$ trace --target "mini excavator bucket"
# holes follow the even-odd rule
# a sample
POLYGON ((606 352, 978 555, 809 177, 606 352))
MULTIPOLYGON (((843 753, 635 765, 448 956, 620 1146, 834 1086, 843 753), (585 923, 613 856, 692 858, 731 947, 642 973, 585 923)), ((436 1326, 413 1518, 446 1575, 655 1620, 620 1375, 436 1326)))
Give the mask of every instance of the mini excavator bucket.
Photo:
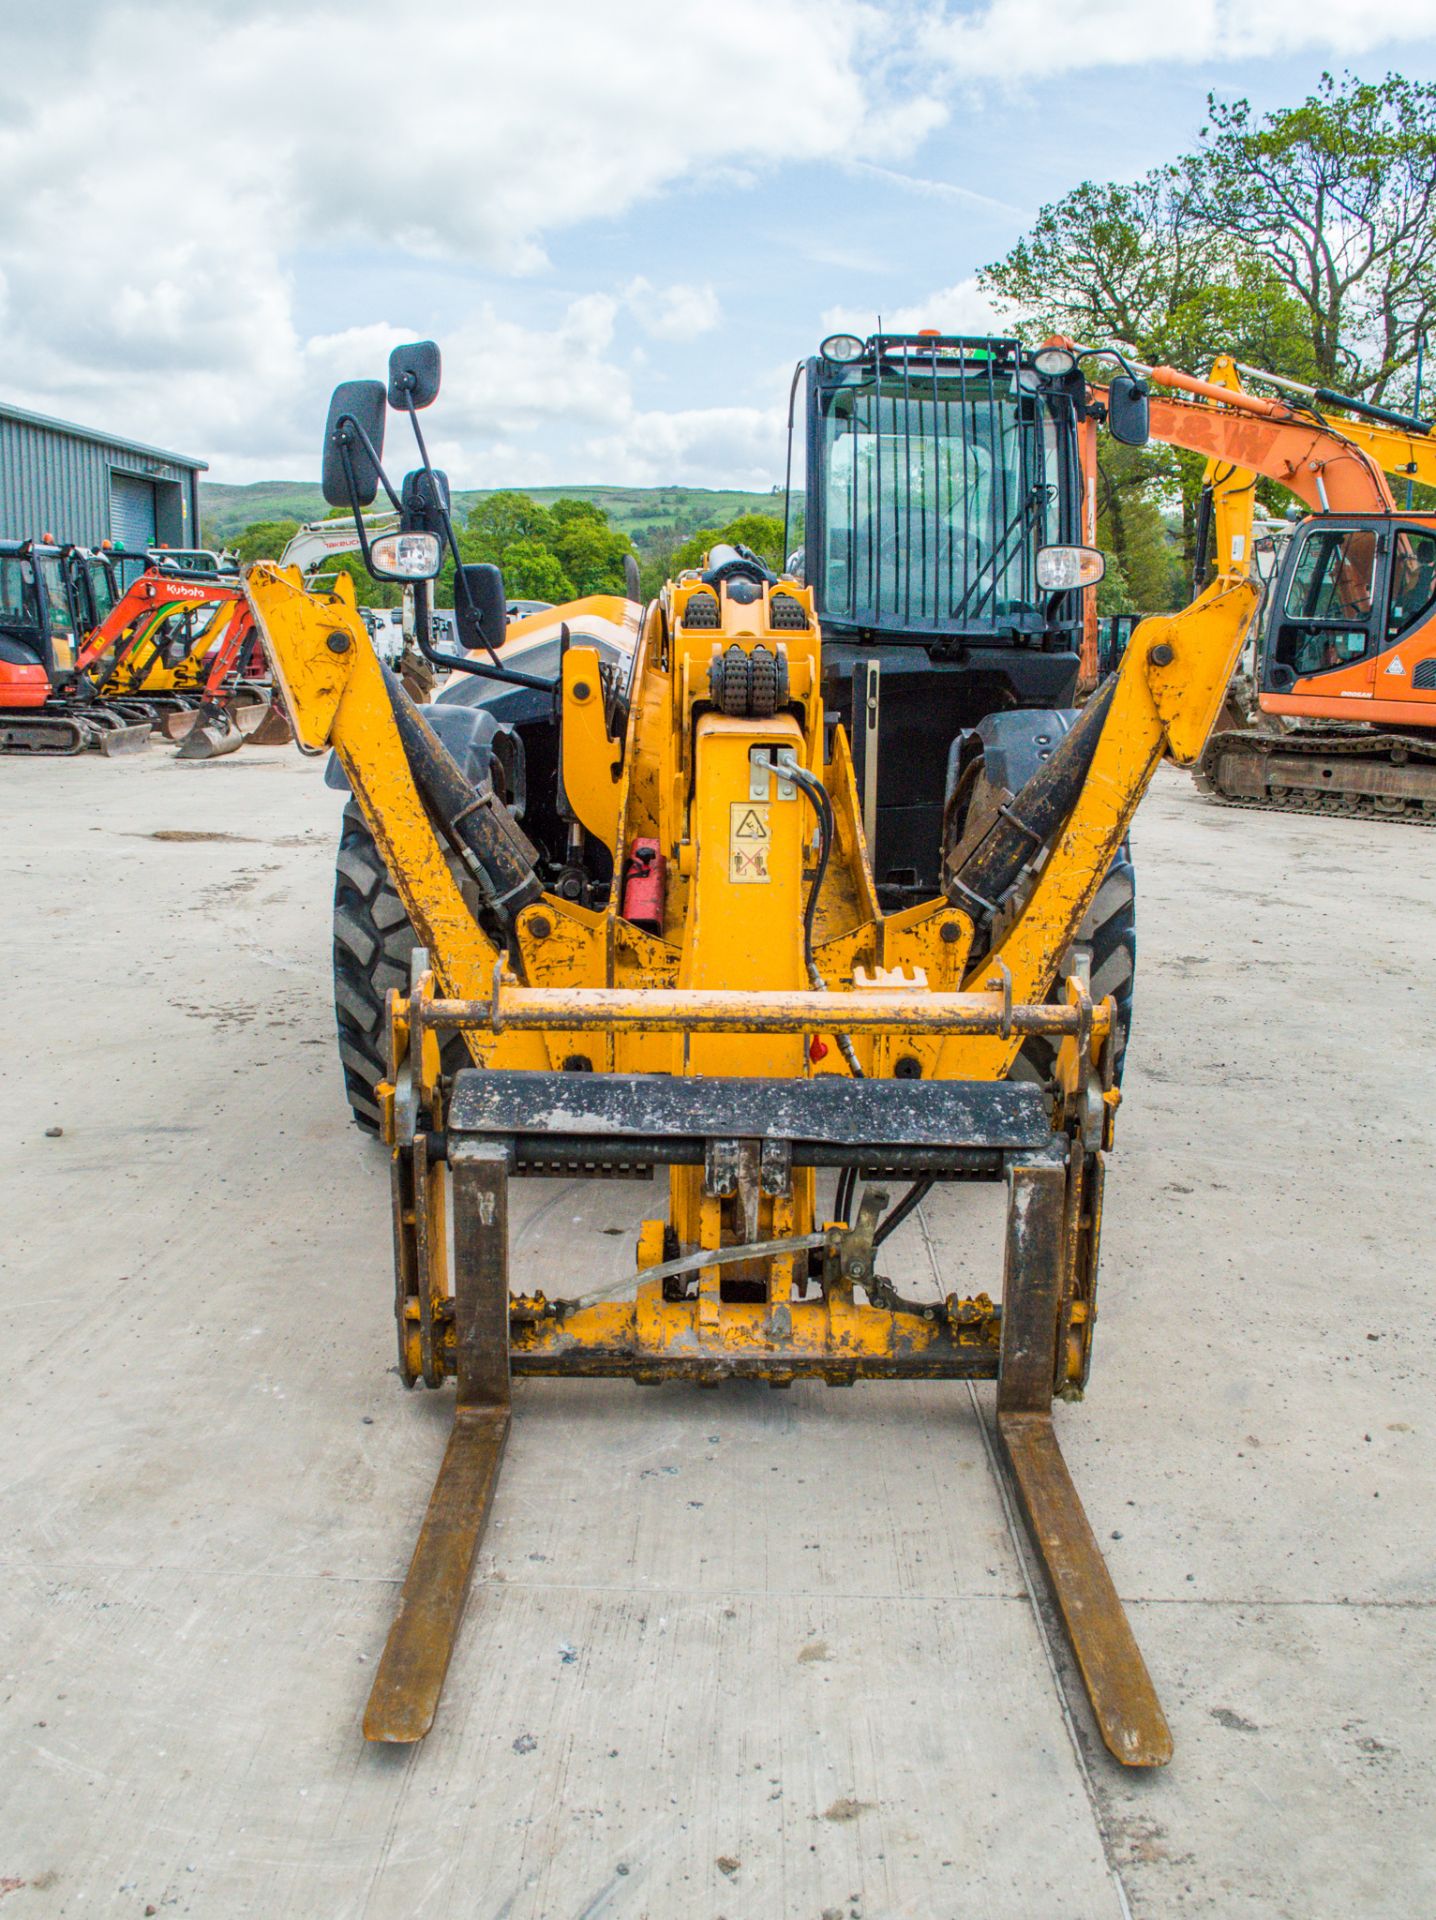
POLYGON ((293 731, 281 705, 273 701, 267 701, 258 710, 258 716, 247 732, 248 744, 258 747, 289 745, 293 740, 293 731))
POLYGON ((244 745, 246 737, 235 716, 221 703, 207 702, 191 715, 181 716, 188 723, 181 731, 179 748, 176 758, 183 761, 202 761, 220 758, 237 751, 244 745))
POLYGON ((259 746, 287 744, 294 736, 282 709, 266 696, 244 694, 217 701, 206 701, 197 709, 172 716, 165 727, 171 740, 179 741, 178 759, 190 761, 215 759, 233 753, 247 743, 259 746))

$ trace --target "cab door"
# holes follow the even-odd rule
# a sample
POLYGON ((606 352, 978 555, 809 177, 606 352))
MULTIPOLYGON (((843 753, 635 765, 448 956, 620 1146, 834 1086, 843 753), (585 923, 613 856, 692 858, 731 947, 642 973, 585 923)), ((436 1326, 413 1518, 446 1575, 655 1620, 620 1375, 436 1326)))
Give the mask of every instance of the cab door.
POLYGON ((1436 524, 1398 521, 1392 528, 1385 630, 1375 667, 1374 682, 1375 699, 1379 706, 1398 705, 1402 710, 1395 719, 1428 725, 1436 716, 1436 524))
POLYGON ((1377 657, 1385 641, 1390 532, 1384 520, 1320 518, 1297 531, 1277 584, 1263 651, 1261 702, 1264 710, 1338 717, 1349 710, 1351 719, 1361 719, 1360 708, 1373 698, 1377 657))

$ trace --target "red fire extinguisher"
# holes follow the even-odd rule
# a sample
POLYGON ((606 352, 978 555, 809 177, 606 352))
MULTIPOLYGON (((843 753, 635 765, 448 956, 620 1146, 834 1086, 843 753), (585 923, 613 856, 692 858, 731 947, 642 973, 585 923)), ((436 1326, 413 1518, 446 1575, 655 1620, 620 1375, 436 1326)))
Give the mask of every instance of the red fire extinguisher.
POLYGON ((656 935, 662 933, 666 882, 666 863, 656 839, 638 838, 633 843, 624 881, 622 912, 624 918, 633 924, 656 935))

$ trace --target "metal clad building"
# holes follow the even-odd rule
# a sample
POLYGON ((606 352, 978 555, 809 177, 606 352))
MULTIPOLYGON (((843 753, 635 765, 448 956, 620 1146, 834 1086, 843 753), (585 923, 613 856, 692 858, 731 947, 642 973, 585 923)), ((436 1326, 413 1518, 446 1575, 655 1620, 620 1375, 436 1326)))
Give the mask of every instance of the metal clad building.
POLYGON ((0 538, 19 539, 49 533, 59 541, 95 546, 107 538, 134 551, 158 543, 188 548, 199 544, 198 476, 208 463, 32 413, 0 400, 0 538))

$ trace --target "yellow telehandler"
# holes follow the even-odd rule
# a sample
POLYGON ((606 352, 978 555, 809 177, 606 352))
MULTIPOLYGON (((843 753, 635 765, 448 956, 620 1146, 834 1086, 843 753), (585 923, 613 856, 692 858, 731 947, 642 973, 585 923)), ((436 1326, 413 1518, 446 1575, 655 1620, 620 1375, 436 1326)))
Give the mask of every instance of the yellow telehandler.
POLYGON ((830 337, 808 362, 804 549, 780 572, 749 551, 720 547, 652 599, 557 610, 549 645, 509 653, 499 570, 463 565, 418 418, 440 386, 433 343, 395 349, 387 382, 349 381, 335 391, 323 447, 325 495, 361 515, 383 486, 400 524, 362 545, 376 576, 422 584, 453 554, 460 654, 435 647, 419 591, 418 644, 456 685, 421 711, 374 655, 348 579, 310 593, 297 571, 257 562, 245 587, 299 745, 333 753, 354 798, 336 880, 340 1043, 360 1037, 383 1062, 353 1103, 390 1149, 399 1370, 406 1384, 455 1385, 454 1425, 364 1719, 370 1740, 414 1742, 432 1725, 510 1427, 515 1375, 620 1376, 644 1382, 995 1380, 999 1444, 1107 1747, 1128 1767, 1163 1765, 1171 1735, 1054 1434, 1053 1399, 1081 1397, 1092 1355, 1104 1177, 1132 1003, 1133 897, 1126 831, 1162 755, 1198 757, 1260 595, 1235 563, 1185 613, 1141 625, 1117 674, 1072 712, 1084 610, 1102 558, 1083 544, 1081 436, 1095 419, 1133 445, 1147 437, 1146 390, 1125 368, 1096 402, 1070 347, 932 334, 830 337), (540 1174, 648 1177, 666 1171, 666 1204, 638 1230, 630 1289, 554 1297, 514 1288, 506 1227, 510 1181, 540 1174), (892 1231, 944 1181, 1000 1183, 1006 1194, 1005 1263, 990 1292, 935 1294, 884 1265, 892 1231), (420 462, 396 490, 381 462, 387 411, 410 420, 420 462))

